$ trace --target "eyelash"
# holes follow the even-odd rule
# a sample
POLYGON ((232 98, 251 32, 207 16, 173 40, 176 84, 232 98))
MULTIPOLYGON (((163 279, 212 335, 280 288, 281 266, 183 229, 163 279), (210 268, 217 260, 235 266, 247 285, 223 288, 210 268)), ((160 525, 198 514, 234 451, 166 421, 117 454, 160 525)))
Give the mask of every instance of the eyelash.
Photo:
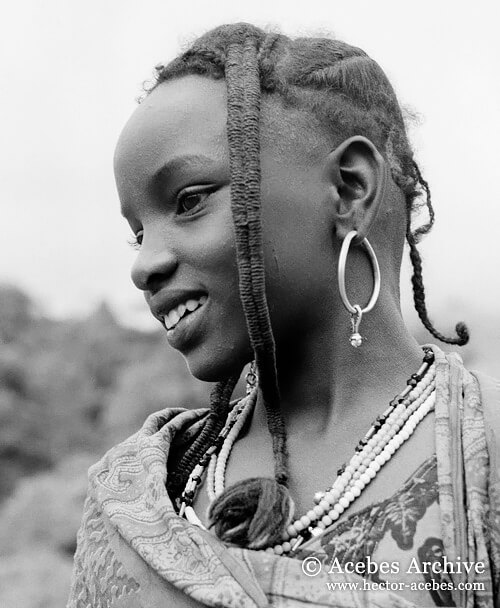
POLYGON ((139 231, 139 232, 128 239, 127 242, 133 249, 138 250, 140 249, 142 242, 142 234, 139 233, 143 231, 139 231))
POLYGON ((213 186, 208 186, 204 187, 198 186, 191 190, 189 189, 183 191, 178 195, 177 200, 177 213, 180 215, 191 215, 195 214, 204 203, 210 194, 214 192, 216 188, 213 186), (195 196, 204 196, 202 201, 198 203, 190 210, 182 210, 182 204, 187 198, 195 196))

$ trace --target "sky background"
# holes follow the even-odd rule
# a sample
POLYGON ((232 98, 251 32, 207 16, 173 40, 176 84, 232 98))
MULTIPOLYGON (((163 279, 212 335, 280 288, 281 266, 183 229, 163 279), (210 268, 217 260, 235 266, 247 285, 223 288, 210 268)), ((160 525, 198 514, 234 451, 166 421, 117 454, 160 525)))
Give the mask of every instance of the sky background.
MULTIPOLYGON (((450 331, 456 320, 483 319, 478 335, 499 340, 500 281, 498 267, 500 260, 498 173, 500 130, 500 47, 498 2, 486 0, 472 2, 438 1, 403 2, 390 0, 343 2, 334 0, 297 3, 278 1, 231 2, 131 0, 19 0, 2 3, 0 18, 0 188, 2 237, 0 243, 0 282, 10 282, 25 288, 46 312, 60 316, 85 314, 105 298, 126 322, 143 324, 149 316, 145 304, 128 277, 135 252, 126 244, 131 232, 120 216, 112 169, 113 150, 120 131, 135 106, 143 82, 151 77, 153 66, 174 56, 182 46, 206 30, 223 22, 250 21, 262 26, 274 25, 287 34, 331 33, 364 49, 382 65, 395 87, 401 102, 420 118, 411 133, 418 160, 432 189, 437 218, 435 229, 422 244, 424 275, 431 315, 442 330, 450 331)), ((411 323, 410 284, 406 271, 402 279, 404 308, 411 323)))

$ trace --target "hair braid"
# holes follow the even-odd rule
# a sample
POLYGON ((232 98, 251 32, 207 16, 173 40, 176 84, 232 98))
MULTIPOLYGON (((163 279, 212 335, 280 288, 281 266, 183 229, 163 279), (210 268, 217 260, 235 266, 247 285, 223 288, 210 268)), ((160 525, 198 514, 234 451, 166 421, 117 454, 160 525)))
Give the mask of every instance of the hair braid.
POLYGON ((235 36, 229 45, 225 69, 228 96, 227 107, 228 114, 227 128, 230 156, 232 214, 235 232, 240 296, 245 314, 250 339, 259 372, 259 383, 264 403, 273 446, 275 479, 255 478, 235 484, 211 505, 209 519, 218 536, 225 541, 253 548, 262 548, 279 539, 291 516, 292 502, 286 487, 288 480, 286 437, 284 422, 280 409, 280 398, 277 377, 275 348, 265 290, 265 278, 260 205, 260 136, 259 131, 261 90, 258 57, 258 39, 246 28, 235 30, 235 36))
POLYGON ((427 223, 421 226, 412 232, 415 242, 418 243, 421 237, 429 232, 434 224, 435 218, 435 214, 431 199, 431 194, 429 184, 423 177, 417 163, 413 159, 412 163, 417 179, 417 183, 425 192, 425 203, 428 209, 429 219, 427 223))
POLYGON ((270 92, 276 90, 277 85, 275 65, 277 61, 276 50, 279 42, 287 38, 277 33, 271 33, 266 36, 261 45, 257 57, 259 64, 261 90, 263 91, 270 92))
POLYGON ((265 292, 265 281, 260 204, 260 141, 259 132, 260 110, 260 79, 257 58, 257 42, 253 36, 247 36, 229 46, 226 68, 226 77, 228 93, 228 112, 227 129, 230 154, 231 176, 231 201, 236 238, 237 258, 239 270, 241 299, 247 321, 250 339, 255 355, 260 377, 260 385, 265 403, 269 427, 273 440, 273 450, 275 457, 275 474, 278 482, 286 485, 288 481, 286 435, 283 418, 280 411, 280 400, 277 377, 274 341, 265 292))
MULTIPOLYGON (((411 209, 407 204, 407 221, 406 238, 409 245, 409 250, 411 262, 413 267, 412 282, 415 308, 421 321, 427 330, 435 337, 441 341, 448 344, 465 345, 469 339, 469 333, 466 325, 462 322, 457 323, 455 330, 458 336, 457 338, 446 337, 437 330, 429 319, 425 299, 425 290, 422 275, 422 262, 420 254, 417 248, 417 240, 415 235, 419 234, 419 228, 414 233, 411 229, 411 209)), ((434 215, 431 211, 429 224, 423 226, 424 230, 420 234, 425 234, 430 228, 434 220, 434 215)), ((424 186, 424 188, 428 194, 428 205, 431 210, 429 189, 424 186)), ((420 171, 417 169, 419 176, 419 180, 421 180, 420 171)))

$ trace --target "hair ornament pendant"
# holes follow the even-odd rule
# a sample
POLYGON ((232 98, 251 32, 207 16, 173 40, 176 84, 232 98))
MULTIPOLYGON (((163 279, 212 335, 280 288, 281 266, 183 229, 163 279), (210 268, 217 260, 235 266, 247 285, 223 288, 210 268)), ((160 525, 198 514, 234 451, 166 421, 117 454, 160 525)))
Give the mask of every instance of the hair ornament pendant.
POLYGON ((380 291, 380 268, 374 251, 367 239, 363 239, 360 244, 367 253, 369 257, 374 275, 373 290, 367 305, 363 308, 358 304, 352 305, 347 296, 345 281, 345 274, 348 251, 352 241, 358 234, 356 230, 351 230, 345 237, 343 241, 339 257, 338 268, 338 283, 340 296, 345 307, 351 315, 351 335, 349 339, 351 346, 357 348, 362 345, 363 339, 359 331, 360 324, 363 314, 372 310, 378 298, 380 291))
POLYGON ((250 365, 249 369, 246 375, 246 395, 249 395, 258 383, 258 378, 257 371, 256 362, 257 361, 253 360, 250 365))

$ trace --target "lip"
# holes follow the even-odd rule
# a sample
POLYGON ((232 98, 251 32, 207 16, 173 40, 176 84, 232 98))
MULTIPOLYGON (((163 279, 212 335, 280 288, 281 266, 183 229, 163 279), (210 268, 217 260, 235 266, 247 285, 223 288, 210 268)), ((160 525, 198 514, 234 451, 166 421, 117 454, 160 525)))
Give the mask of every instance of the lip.
POLYGON ((167 340, 172 347, 178 350, 182 350, 186 348, 199 331, 201 322, 204 316, 209 301, 208 299, 194 311, 181 318, 174 328, 166 330, 167 334, 167 340))
POLYGON ((202 290, 172 289, 159 292, 150 298, 149 303, 150 309, 154 317, 163 324, 163 317, 180 304, 185 302, 190 299, 198 299, 202 296, 207 296, 206 292, 202 290))
POLYGON ((180 304, 192 299, 197 300, 202 296, 207 297, 206 301, 194 311, 180 319, 176 326, 172 329, 166 330, 168 343, 175 349, 180 350, 192 340, 197 328, 200 319, 203 315, 208 302, 208 296, 207 292, 202 290, 184 289, 168 289, 160 292, 151 297, 149 304, 152 314, 162 325, 166 329, 164 322, 164 317, 172 310, 180 304))

